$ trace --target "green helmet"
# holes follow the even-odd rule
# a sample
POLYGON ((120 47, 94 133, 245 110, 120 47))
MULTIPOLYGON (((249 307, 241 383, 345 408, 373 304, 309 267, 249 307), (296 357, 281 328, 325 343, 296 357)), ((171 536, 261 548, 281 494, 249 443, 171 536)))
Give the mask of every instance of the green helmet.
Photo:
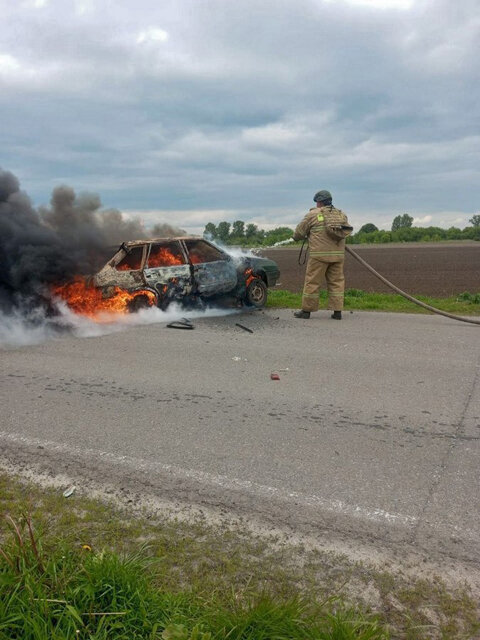
POLYGON ((332 196, 330 192, 326 190, 319 190, 315 195, 313 199, 315 203, 324 203, 331 204, 332 200, 332 196))

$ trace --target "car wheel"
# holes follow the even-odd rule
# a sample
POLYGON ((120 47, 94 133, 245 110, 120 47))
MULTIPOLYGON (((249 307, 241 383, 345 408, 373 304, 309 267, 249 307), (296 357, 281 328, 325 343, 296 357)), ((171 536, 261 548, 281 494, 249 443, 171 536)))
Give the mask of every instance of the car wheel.
POLYGON ((149 308, 157 305, 157 297, 152 303, 151 292, 150 296, 145 293, 141 293, 137 295, 128 302, 128 312, 133 313, 140 311, 140 310, 149 308))
POLYGON ((161 298, 159 305, 158 305, 161 311, 166 311, 169 306, 171 302, 171 299, 165 296, 166 297, 161 298))
POLYGON ((250 305, 259 308, 265 306, 267 298, 267 287, 263 281, 259 278, 254 278, 247 287, 246 292, 246 302, 250 305))

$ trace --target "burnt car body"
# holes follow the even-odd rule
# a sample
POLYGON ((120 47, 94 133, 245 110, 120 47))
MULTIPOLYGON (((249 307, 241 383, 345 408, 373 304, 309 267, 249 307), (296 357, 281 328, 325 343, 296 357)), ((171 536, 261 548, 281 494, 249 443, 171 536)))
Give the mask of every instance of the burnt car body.
POLYGON ((102 290, 104 297, 113 295, 116 286, 131 293, 145 292, 145 296, 138 295, 134 298, 132 310, 153 304, 165 309, 173 300, 188 304, 231 298, 237 303, 261 307, 266 303, 267 288, 275 285, 279 276, 279 269, 274 261, 261 257, 244 255, 233 257, 209 241, 199 237, 189 236, 173 238, 161 238, 123 243, 115 254, 93 278, 93 285, 102 290))

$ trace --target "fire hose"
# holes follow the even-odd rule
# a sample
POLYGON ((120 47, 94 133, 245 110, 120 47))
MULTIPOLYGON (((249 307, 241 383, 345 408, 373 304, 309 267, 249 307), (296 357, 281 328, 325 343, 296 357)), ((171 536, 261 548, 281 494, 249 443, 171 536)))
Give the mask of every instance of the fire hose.
MULTIPOLYGON (((347 244, 345 248, 348 253, 376 277, 398 294, 415 304, 424 308, 436 314, 440 315, 459 321, 477 325, 480 325, 480 320, 467 318, 455 315, 436 308, 421 301, 408 294, 392 283, 383 276, 372 267, 351 248, 347 244)), ((299 255, 299 264, 304 264, 306 259, 306 251, 303 262, 300 261, 304 250, 305 241, 302 245, 299 255)))

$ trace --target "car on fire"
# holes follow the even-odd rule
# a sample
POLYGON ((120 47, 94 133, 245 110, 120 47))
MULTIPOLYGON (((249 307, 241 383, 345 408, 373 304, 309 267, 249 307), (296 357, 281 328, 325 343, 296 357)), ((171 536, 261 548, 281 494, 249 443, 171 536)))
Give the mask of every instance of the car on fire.
POLYGON ((211 242, 201 237, 187 236, 172 238, 160 238, 149 240, 124 242, 110 260, 93 278, 94 287, 101 289, 104 299, 113 296, 119 288, 134 294, 128 310, 135 311, 143 307, 155 305, 165 310, 173 300, 194 305, 229 298, 238 305, 246 305, 260 308, 266 304, 267 288, 274 286, 279 278, 279 268, 274 261, 261 257, 244 254, 234 257, 211 242))

